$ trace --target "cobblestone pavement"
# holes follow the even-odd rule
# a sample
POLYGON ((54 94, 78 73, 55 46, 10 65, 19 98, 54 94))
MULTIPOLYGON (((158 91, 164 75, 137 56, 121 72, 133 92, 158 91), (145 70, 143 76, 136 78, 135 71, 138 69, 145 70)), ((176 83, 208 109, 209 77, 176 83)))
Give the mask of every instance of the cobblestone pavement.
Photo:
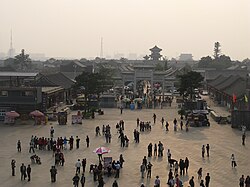
MULTIPOLYGON (((160 176, 162 186, 167 186, 166 181, 168 176, 169 166, 167 167, 166 150, 171 148, 172 157, 178 160, 182 158, 188 157, 190 161, 190 167, 187 175, 181 177, 185 187, 188 186, 188 181, 192 175, 195 176, 196 187, 198 186, 197 175, 197 170, 201 167, 203 167, 203 178, 208 171, 211 176, 211 187, 234 187, 238 186, 239 177, 243 174, 250 175, 250 168, 249 159, 250 151, 249 146, 250 142, 246 138, 246 146, 241 146, 241 133, 238 129, 233 129, 228 125, 219 125, 210 119, 211 127, 191 128, 189 132, 179 130, 174 132, 172 122, 175 117, 179 119, 176 106, 174 104, 172 108, 161 109, 125 110, 121 116, 119 109, 105 109, 103 116, 96 116, 96 119, 84 120, 82 125, 71 125, 70 121, 67 126, 59 126, 54 121, 53 125, 55 129, 55 137, 77 135, 81 138, 79 150, 64 151, 66 163, 64 167, 59 166, 58 171, 57 182, 52 184, 50 181, 50 175, 49 170, 54 161, 51 152, 45 151, 35 151, 41 157, 42 165, 38 165, 32 164, 32 178, 30 182, 20 180, 20 174, 19 170, 21 163, 30 164, 29 142, 31 135, 49 137, 49 133, 50 125, 42 126, 20 125, 8 126, 10 125, 0 125, 1 130, 0 175, 1 182, 0 186, 5 187, 32 186, 45 187, 53 186, 68 187, 72 186, 72 179, 74 175, 75 169, 74 165, 78 158, 87 158, 87 172, 91 163, 98 163, 98 158, 92 151, 99 146, 105 146, 110 148, 111 152, 107 154, 117 160, 120 154, 123 154, 125 161, 123 169, 121 169, 120 176, 118 183, 120 187, 137 187, 143 182, 149 187, 153 187, 154 180, 156 175, 160 176), (162 140, 165 148, 163 158, 153 157, 149 160, 153 165, 151 179, 141 179, 139 169, 141 163, 144 155, 147 156, 147 146, 150 142, 157 143, 162 140), (153 125, 151 132, 144 132, 140 134, 140 144, 133 143, 133 131, 136 127, 136 121, 137 117, 144 121, 152 121, 153 112, 157 114, 157 123, 153 125), (121 148, 119 143, 118 136, 116 132, 115 125, 122 118, 125 122, 125 133, 130 140, 129 147, 121 148), (106 144, 103 136, 95 137, 95 126, 110 123, 112 135, 112 144, 106 144), (209 143, 211 148, 210 157, 201 158, 201 145, 209 143), (166 133, 160 122, 161 117, 166 118, 170 123, 170 132, 166 133), (17 170, 15 178, 11 176, 11 169, 10 165, 11 159, 17 160, 17 170), (235 169, 231 168, 231 163, 230 156, 234 152, 238 166, 235 169), (16 147, 16 143, 19 138, 22 143, 22 153, 18 153, 16 147), (85 138, 88 134, 90 138, 90 147, 86 149, 85 138)), ((93 181, 92 174, 86 172, 86 187, 98 186, 93 181)), ((105 186, 112 186, 114 179, 113 177, 108 178, 104 176, 105 186)))

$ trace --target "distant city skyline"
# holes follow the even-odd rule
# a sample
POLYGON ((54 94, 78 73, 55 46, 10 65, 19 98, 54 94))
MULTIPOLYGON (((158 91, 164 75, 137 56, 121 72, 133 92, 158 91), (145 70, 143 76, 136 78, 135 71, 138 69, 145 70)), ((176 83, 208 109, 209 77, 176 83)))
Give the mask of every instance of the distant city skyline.
POLYGON ((33 53, 46 54, 46 57, 77 58, 93 58, 103 56, 113 57, 118 54, 125 54, 125 57, 141 56, 150 54, 149 49, 156 45, 163 49, 161 54, 169 59, 178 57, 182 53, 191 53, 196 61, 205 56, 212 56, 214 44, 218 40, 221 44, 222 53, 229 56, 234 60, 242 60, 246 58, 250 58, 250 0, 244 0, 237 1, 233 0, 212 0, 208 1, 192 0, 187 1, 183 0, 176 1, 166 0, 128 0, 124 1, 120 0, 110 0, 104 1, 94 0, 90 1, 76 0, 74 2, 65 0, 45 0, 41 1, 25 0, 20 1, 16 0, 2 0, 0 8, 0 21, 1 25, 0 36, 0 53, 8 53, 10 46, 10 33, 12 29, 13 37, 12 45, 18 55, 23 48, 28 53, 33 53), (101 37, 103 41, 101 45, 101 37))

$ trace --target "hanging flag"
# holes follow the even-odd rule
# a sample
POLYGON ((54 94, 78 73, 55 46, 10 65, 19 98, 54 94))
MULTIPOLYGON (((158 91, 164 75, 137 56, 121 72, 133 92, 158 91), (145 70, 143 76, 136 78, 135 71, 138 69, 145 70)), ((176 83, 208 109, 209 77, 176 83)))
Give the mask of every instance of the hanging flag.
POLYGON ((236 103, 236 99, 237 99, 235 94, 233 92, 233 103, 236 103))
POLYGON ((245 94, 244 96, 245 101, 247 104, 248 100, 248 98, 245 94))

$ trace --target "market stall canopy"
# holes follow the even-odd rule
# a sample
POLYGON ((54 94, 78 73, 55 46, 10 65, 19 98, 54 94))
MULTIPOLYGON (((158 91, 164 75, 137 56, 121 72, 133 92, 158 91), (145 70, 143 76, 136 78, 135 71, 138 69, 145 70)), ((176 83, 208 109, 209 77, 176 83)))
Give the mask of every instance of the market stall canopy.
POLYGON ((7 112, 4 114, 8 117, 10 117, 15 118, 20 116, 20 114, 15 111, 9 111, 11 112, 7 112))
POLYGON ((43 113, 38 110, 36 110, 32 112, 31 111, 30 115, 36 117, 43 117, 45 115, 43 113))

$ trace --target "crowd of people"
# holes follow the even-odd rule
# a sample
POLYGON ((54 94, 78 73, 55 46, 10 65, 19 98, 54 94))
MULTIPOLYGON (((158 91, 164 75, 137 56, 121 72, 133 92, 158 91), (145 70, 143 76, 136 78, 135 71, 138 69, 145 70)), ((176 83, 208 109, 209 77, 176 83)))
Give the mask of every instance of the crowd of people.
MULTIPOLYGON (((187 157, 184 159, 180 158, 179 162, 173 158, 170 149, 165 147, 161 141, 157 143, 149 143, 147 147, 147 156, 143 157, 140 167, 141 178, 147 177, 149 180, 152 176, 152 171, 153 165, 150 159, 152 157, 162 157, 166 156, 166 161, 169 165, 169 169, 168 178, 166 182, 169 187, 183 187, 183 182, 180 177, 187 174, 190 163, 189 159, 187 157)), ((33 153, 41 151, 52 151, 56 163, 50 168, 51 182, 56 182, 57 168, 64 165, 65 160, 63 151, 74 149, 74 144, 76 149, 80 149, 80 138, 77 136, 71 136, 68 138, 59 137, 55 138, 55 130, 53 126, 50 129, 50 137, 40 137, 32 135, 29 144, 29 153, 33 153)), ((98 187, 103 187, 105 184, 105 179, 104 174, 108 177, 114 176, 117 180, 120 176, 120 171, 123 167, 125 160, 121 153, 118 160, 113 160, 107 164, 100 153, 99 158, 99 163, 95 164, 91 163, 89 172, 93 174, 93 181, 98 183, 98 187)), ((80 182, 82 187, 85 187, 85 175, 87 164, 87 158, 82 159, 78 159, 75 164, 76 171, 72 179, 74 187, 78 187, 80 182)), ((134 143, 140 143, 140 132, 151 131, 153 127, 150 121, 144 121, 137 118, 136 123, 137 125, 133 132, 134 139, 134 143)), ((129 143, 129 139, 125 133, 125 124, 124 120, 120 120, 115 126, 118 134, 118 138, 121 147, 128 147, 129 143)), ((108 123, 107 125, 102 125, 102 134, 99 125, 95 129, 95 134, 97 138, 103 136, 105 139, 106 143, 110 144, 112 135, 111 127, 108 123)), ((202 187, 209 187, 210 181, 210 175, 208 171, 204 178, 202 166, 197 172, 199 185, 202 187)), ((30 164, 26 167, 23 162, 20 168, 21 180, 26 180, 27 176, 29 182, 31 179, 31 168, 30 164)), ((202 145, 201 153, 201 157, 205 159, 205 153, 209 158, 210 146, 210 144, 202 145)), ((249 187, 250 180, 248 175, 245 179, 243 174, 240 180, 240 187, 244 186, 249 187)), ((157 173, 154 182, 154 187, 160 187, 161 183, 160 174, 162 173, 157 173)), ((35 162, 33 163, 41 164, 41 159, 37 154, 33 154, 30 159, 35 162)), ((168 121, 162 117, 160 121, 162 125, 166 127, 166 131, 170 130, 168 121)), ((12 176, 15 176, 16 161, 13 159, 11 162, 12 176)), ((178 131, 179 124, 176 118, 173 121, 173 130, 178 131)), ((194 176, 192 176, 188 182, 191 187, 197 186, 197 183, 195 186, 194 176)), ((231 157, 232 164, 232 168, 237 166, 234 153, 231 157)), ((21 141, 18 139, 17 146, 17 151, 21 153, 22 151, 21 141)), ((87 134, 86 139, 86 144, 88 149, 90 142, 90 140, 87 134)), ((153 113, 153 123, 156 124, 157 115, 153 113)), ((184 121, 180 120, 180 130, 183 130, 184 121)), ((112 187, 118 187, 118 181, 114 180, 112 187)), ((188 133, 188 122, 186 122, 186 130, 188 133)), ((145 186, 142 182, 141 187, 145 186)), ((245 145, 245 136, 243 145, 245 145)))

